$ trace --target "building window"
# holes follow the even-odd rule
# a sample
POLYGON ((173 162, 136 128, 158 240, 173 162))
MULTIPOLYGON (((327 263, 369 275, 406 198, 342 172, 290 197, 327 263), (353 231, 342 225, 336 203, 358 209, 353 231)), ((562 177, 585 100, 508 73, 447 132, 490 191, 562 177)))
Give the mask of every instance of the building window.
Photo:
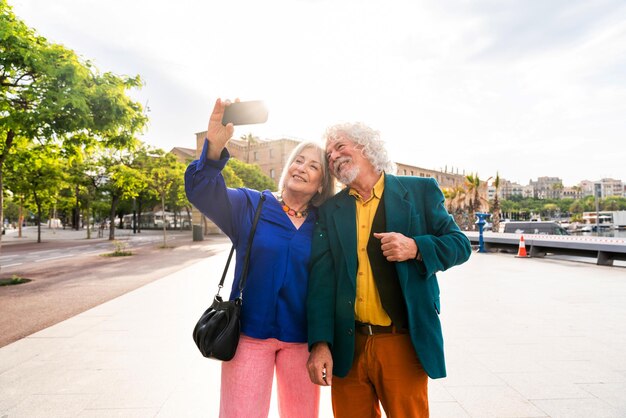
POLYGON ((253 156, 254 161, 258 161, 258 155, 257 151, 254 151, 253 156))
POLYGON ((273 169, 270 169, 270 178, 275 179, 275 169, 271 168, 273 169))
POLYGON ((270 148, 269 151, 269 157, 272 158, 273 158, 273 149, 270 148))

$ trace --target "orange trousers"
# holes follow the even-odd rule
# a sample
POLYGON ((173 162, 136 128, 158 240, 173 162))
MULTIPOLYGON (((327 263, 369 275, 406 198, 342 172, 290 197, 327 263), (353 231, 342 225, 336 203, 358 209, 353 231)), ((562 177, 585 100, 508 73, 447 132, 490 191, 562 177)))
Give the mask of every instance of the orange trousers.
POLYGON ((420 418, 429 416, 428 397, 428 377, 420 363, 411 343, 409 334, 378 334, 370 336, 356 333, 355 342, 355 355, 352 367, 348 375, 342 379, 334 375, 331 389, 333 410, 335 418, 381 418, 380 405, 381 403, 388 418, 420 418))

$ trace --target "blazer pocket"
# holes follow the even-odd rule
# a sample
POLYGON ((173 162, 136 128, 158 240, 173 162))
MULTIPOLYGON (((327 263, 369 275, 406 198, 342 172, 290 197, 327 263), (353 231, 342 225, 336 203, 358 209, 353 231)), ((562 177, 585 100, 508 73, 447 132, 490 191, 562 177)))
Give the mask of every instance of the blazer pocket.
POLYGON ((436 314, 440 314, 440 300, 439 298, 435 298, 433 303, 435 311, 438 313, 436 314))

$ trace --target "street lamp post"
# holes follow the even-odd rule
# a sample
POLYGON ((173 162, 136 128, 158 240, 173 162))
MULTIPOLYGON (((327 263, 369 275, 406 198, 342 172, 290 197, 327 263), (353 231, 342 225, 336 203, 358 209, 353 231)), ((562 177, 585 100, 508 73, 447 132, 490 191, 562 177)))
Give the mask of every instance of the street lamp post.
POLYGON ((595 199, 596 221, 596 236, 600 236, 599 205, 599 201, 601 197, 602 194, 601 185, 600 183, 595 183, 594 185, 595 191, 594 196, 595 194, 595 199))

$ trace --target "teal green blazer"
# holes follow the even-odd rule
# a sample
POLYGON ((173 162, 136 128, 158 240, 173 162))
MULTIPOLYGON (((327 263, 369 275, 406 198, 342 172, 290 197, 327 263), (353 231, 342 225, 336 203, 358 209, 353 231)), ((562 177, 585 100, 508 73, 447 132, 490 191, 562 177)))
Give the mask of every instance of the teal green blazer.
MULTIPOLYGON (((396 263, 396 269, 408 312, 409 331, 416 354, 428 375, 432 378, 446 377, 442 332, 439 318, 440 306, 439 288, 436 273, 465 262, 471 255, 470 242, 445 209, 443 194, 433 178, 405 177, 385 174, 384 200, 386 215, 386 232, 398 232, 414 239, 422 256, 423 261, 411 260, 396 263)), ((354 349, 355 318, 354 305, 356 294, 357 253, 356 246, 356 209, 355 198, 349 195, 346 188, 322 205, 313 239, 311 261, 311 274, 309 279, 307 301, 308 341, 310 347, 317 342, 329 342, 333 357, 333 374, 340 377, 346 376, 352 365, 354 349)))

